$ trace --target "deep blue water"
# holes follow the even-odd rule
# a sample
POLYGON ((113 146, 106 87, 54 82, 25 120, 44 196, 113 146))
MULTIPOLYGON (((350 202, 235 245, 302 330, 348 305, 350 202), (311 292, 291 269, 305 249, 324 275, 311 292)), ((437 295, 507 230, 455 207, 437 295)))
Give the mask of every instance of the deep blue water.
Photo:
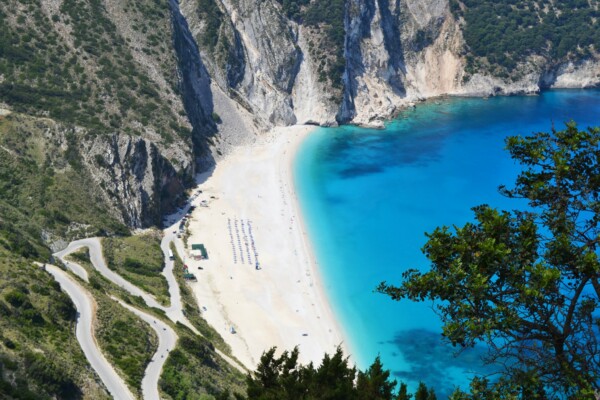
POLYGON ((402 272, 409 268, 428 269, 427 260, 420 251, 426 240, 424 233, 442 225, 461 225, 472 219, 471 207, 485 203, 506 210, 523 206, 499 195, 497 189, 500 184, 512 185, 520 170, 504 149, 505 136, 564 128, 565 121, 576 120, 579 127, 600 126, 600 90, 565 90, 544 92, 541 96, 500 97, 488 99, 453 99, 418 106, 416 110, 406 111, 383 130, 373 130, 355 127, 320 128, 303 143, 295 160, 294 173, 301 206, 329 299, 350 343, 354 359, 362 370, 367 368, 378 354, 397 380, 407 382, 413 390, 421 379, 435 388, 439 398, 445 398, 457 385, 467 390, 469 378, 475 373, 490 372, 478 359, 485 349, 479 348, 454 356, 454 349, 442 342, 439 318, 434 314, 432 303, 395 302, 373 291, 380 281, 399 282, 402 272))

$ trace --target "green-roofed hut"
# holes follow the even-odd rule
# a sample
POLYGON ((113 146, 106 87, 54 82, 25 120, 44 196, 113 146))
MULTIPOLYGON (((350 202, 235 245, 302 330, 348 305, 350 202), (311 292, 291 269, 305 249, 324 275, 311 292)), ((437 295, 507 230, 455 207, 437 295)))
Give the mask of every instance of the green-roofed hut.
POLYGON ((204 245, 202 244, 192 244, 192 251, 200 251, 201 255, 203 259, 208 259, 208 256, 207 251, 204 245))

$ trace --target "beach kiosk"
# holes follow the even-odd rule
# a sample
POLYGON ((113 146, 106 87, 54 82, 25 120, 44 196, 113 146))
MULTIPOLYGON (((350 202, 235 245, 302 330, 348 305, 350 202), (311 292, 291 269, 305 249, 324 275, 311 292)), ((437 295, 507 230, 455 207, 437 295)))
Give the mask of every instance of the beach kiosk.
POLYGON ((207 251, 204 245, 202 244, 192 244, 192 250, 190 253, 191 257, 195 260, 208 259, 208 256, 207 251))

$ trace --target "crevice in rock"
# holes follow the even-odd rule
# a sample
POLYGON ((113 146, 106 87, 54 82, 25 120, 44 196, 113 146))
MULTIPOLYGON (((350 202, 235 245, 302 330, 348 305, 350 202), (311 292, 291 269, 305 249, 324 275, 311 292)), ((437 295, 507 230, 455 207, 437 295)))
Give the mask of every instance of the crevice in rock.
POLYGON ((201 59, 199 49, 190 31, 187 21, 180 11, 178 0, 169 0, 171 10, 173 29, 173 43, 179 64, 180 86, 181 95, 186 113, 192 126, 192 135, 193 149, 199 171, 208 170, 215 162, 210 150, 210 145, 217 132, 217 128, 213 118, 213 100, 210 86, 211 80, 207 70, 201 59))

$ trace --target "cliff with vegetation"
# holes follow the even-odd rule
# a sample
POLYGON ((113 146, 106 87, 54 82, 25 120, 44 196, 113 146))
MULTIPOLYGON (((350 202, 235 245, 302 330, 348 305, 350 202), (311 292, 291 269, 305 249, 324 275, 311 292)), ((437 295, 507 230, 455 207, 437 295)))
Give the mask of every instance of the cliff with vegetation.
MULTIPOLYGON (((0 125, 5 155, 15 152, 23 157, 13 161, 18 163, 29 157, 42 174, 49 171, 56 176, 77 174, 95 196, 89 203, 105 210, 111 217, 130 227, 141 227, 160 223, 161 215, 172 209, 197 170, 197 159, 210 163, 209 139, 215 132, 208 86, 200 78, 209 79, 199 60, 198 52, 175 3, 144 1, 129 5, 115 1, 74 2, 67 1, 8 1, 0 4, 0 108, 5 109, 0 125)), ((81 218, 69 222, 89 225, 91 221, 81 218)))
POLYGON ((15 331, 0 333, 0 389, 43 398, 57 397, 76 386, 80 396, 93 398, 105 394, 74 344, 73 331, 62 328, 73 323, 73 310, 53 284, 30 265, 32 260, 47 261, 52 251, 63 248, 69 240, 83 237, 125 235, 133 228, 160 226, 162 217, 180 205, 197 172, 209 171, 215 161, 235 145, 247 143, 257 135, 275 126, 298 124, 332 125, 350 123, 377 126, 404 107, 430 97, 446 95, 499 95, 536 92, 552 87, 590 87, 600 83, 600 2, 596 0, 476 0, 141 0, 130 3, 116 0, 7 0, 0 2, 0 256, 0 322, 10 321, 15 331), (67 352, 71 352, 78 368, 57 377, 53 372, 67 364, 67 352), (70 344, 61 348, 51 341, 35 343, 30 337, 56 337, 70 344), (42 387, 39 382, 51 380, 54 386, 42 387))
POLYGON ((414 1, 362 0, 311 1, 272 0, 264 2, 216 0, 184 0, 182 9, 214 81, 214 87, 248 111, 259 131, 273 126, 300 123, 322 124, 351 123, 377 125, 397 112, 399 108, 427 98, 444 95, 469 95, 486 96, 502 94, 533 93, 551 87, 586 87, 600 83, 598 1, 512 1, 508 2, 443 0, 414 1))
MULTIPOLYGON (((199 168, 206 168, 214 162, 208 146, 217 128, 212 118, 212 103, 207 93, 209 78, 200 61, 197 47, 175 3, 150 0, 128 4, 118 1, 70 1, 8 0, 0 3, 0 312, 2 323, 0 339, 0 397, 9 399, 30 398, 108 398, 104 387, 87 362, 75 338, 75 311, 70 301, 47 274, 31 264, 34 260, 48 262, 51 252, 63 248, 69 240, 84 237, 128 234, 130 228, 160 225, 163 215, 176 207, 183 200, 185 187, 190 184, 199 168)), ((106 335, 116 334, 111 327, 106 335)))

